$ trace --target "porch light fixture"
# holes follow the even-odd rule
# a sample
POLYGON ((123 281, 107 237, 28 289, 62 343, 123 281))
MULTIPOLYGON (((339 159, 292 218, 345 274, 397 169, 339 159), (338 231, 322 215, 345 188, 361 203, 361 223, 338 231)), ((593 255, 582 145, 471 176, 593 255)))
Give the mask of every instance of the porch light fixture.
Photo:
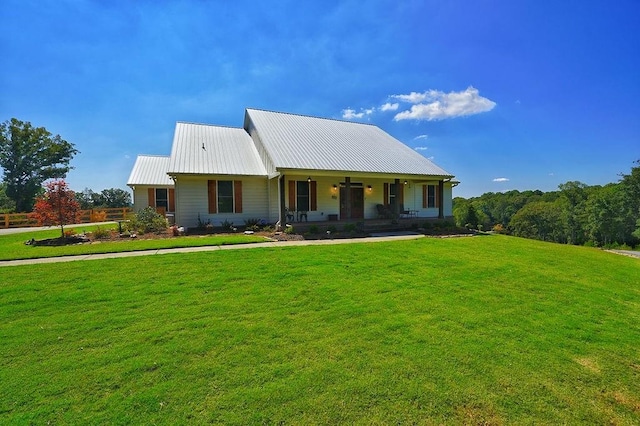
POLYGON ((404 182, 404 185, 407 185, 408 183, 408 182, 406 179, 404 182))
POLYGON ((370 185, 368 185, 367 188, 370 193, 372 190, 372 186, 370 185))
POLYGON ((337 189, 337 185, 335 184, 334 183, 332 187, 333 191, 336 191, 337 189))
POLYGON ((311 183, 312 180, 311 177, 308 177, 307 182, 310 183, 311 183))

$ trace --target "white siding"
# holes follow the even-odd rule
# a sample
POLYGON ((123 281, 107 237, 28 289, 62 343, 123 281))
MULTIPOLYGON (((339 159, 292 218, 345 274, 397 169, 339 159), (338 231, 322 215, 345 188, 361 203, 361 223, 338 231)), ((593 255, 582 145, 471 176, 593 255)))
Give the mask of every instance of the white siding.
POLYGON ((133 191, 133 210, 136 212, 143 209, 148 206, 149 201, 148 196, 148 190, 149 186, 137 185, 133 191))
POLYGON ((212 176, 204 177, 190 177, 180 176, 176 183, 177 206, 176 223, 181 226, 194 227, 198 224, 198 214, 203 222, 210 221, 212 225, 218 226, 225 220, 233 223, 238 226, 243 226, 246 219, 263 219, 269 223, 275 222, 270 220, 268 208, 269 204, 266 178, 233 176, 212 176), (228 213, 208 214, 208 180, 242 180, 242 193, 243 213, 228 213))

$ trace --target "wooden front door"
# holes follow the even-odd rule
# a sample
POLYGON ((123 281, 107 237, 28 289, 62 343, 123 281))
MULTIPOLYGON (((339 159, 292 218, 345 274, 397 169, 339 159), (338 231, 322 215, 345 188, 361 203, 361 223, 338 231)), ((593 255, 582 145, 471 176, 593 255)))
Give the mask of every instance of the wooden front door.
POLYGON ((364 219, 364 188, 360 187, 350 187, 350 201, 351 213, 348 217, 347 207, 346 187, 340 187, 340 220, 353 219, 364 219))

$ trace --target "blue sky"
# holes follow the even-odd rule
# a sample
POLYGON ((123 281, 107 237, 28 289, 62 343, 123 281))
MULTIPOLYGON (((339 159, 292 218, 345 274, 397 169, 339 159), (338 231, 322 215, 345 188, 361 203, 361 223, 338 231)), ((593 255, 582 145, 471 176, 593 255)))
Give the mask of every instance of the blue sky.
POLYGON ((80 153, 71 161, 74 168, 67 178, 72 190, 125 188, 136 154, 169 155, 176 120, 241 127, 246 107, 373 123, 443 167, 461 181, 453 196, 471 197, 487 192, 530 189, 555 190, 560 183, 576 180, 592 185, 618 181, 620 172, 628 173, 640 154, 640 6, 638 0, 594 1, 328 1, 130 1, 2 0, 3 25, 0 31, 0 121, 14 117, 43 127, 75 144, 80 153))

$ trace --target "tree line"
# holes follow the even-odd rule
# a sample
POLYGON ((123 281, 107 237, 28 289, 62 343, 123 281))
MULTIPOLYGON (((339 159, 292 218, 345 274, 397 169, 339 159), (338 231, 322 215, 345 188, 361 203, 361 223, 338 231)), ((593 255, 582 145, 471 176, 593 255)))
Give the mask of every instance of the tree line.
POLYGON ((580 245, 611 246, 621 245, 634 246, 640 243, 640 160, 636 160, 629 174, 621 174, 620 181, 602 186, 598 185, 592 186, 576 181, 572 181, 559 185, 558 190, 549 192, 535 191, 519 191, 515 190, 502 193, 489 192, 477 197, 466 199, 458 197, 454 199, 453 213, 457 225, 476 229, 493 230, 523 237, 561 243, 580 245))
MULTIPOLYGON (((13 118, 0 124, 0 166, 4 172, 0 184, 0 213, 31 212, 37 200, 45 194, 44 182, 48 180, 65 178, 67 173, 71 170, 70 161, 78 152, 73 144, 65 140, 59 135, 54 135, 43 127, 35 127, 30 123, 13 118)), ((86 188, 81 192, 75 193, 75 198, 81 209, 120 207, 130 207, 132 197, 128 191, 116 188, 105 189, 98 193, 86 188)))

